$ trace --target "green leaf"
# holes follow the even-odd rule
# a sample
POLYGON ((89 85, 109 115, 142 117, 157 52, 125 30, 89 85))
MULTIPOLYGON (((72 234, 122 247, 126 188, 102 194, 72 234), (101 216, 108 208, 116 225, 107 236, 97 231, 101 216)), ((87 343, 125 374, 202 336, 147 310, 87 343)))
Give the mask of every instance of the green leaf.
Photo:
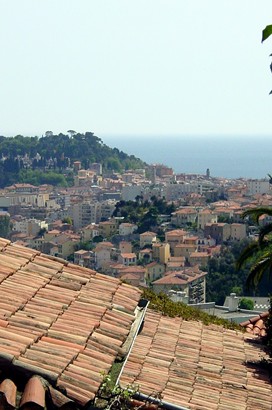
POLYGON ((272 25, 269 25, 263 30, 262 35, 262 42, 266 40, 272 33, 272 25))
POLYGON ((250 209, 243 212, 242 217, 244 218, 248 216, 252 218, 255 221, 253 222, 259 223, 259 220, 261 216, 265 215, 272 216, 272 208, 270 207, 260 207, 258 208, 250 209))

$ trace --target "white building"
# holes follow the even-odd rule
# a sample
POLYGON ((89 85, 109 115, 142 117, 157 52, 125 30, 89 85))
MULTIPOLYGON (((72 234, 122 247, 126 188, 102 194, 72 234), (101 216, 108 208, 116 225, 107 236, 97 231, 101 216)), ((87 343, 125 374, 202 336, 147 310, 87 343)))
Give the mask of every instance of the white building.
POLYGON ((132 234, 138 229, 137 225, 129 223, 121 223, 119 226, 119 235, 124 236, 132 234))
POLYGON ((29 236, 36 236, 41 229, 45 229, 48 230, 48 223, 35 219, 30 219, 24 218, 20 220, 14 220, 13 223, 13 230, 19 232, 21 232, 29 236))
POLYGON ((246 181, 247 189, 247 194, 250 195, 261 194, 265 194, 270 192, 270 185, 269 180, 265 179, 250 179, 246 181))

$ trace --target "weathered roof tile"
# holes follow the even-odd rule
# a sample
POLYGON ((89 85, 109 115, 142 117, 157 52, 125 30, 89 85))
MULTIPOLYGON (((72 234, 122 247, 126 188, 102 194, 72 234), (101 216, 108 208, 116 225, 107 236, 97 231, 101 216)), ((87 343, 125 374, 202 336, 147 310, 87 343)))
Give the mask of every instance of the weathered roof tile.
POLYGON ((95 396, 102 380, 101 371, 108 372, 129 332, 135 317, 135 312, 141 293, 138 289, 123 284, 120 280, 102 275, 91 270, 70 264, 63 260, 48 257, 38 252, 15 245, 0 238, 0 362, 7 359, 15 371, 23 371, 30 375, 36 373, 55 381, 58 385, 66 388, 67 394, 79 403, 84 404, 95 396), (89 377, 89 387, 85 377, 89 377))
POLYGON ((258 372, 258 385, 256 382, 255 369, 248 367, 246 360, 257 360, 263 356, 263 352, 255 345, 249 343, 246 335, 238 332, 225 329, 214 325, 206 326, 199 322, 184 321, 180 318, 172 318, 164 317, 158 313, 148 311, 142 331, 137 337, 131 353, 127 361, 120 379, 121 385, 132 384, 139 385, 140 391, 148 395, 154 395, 154 392, 161 394, 163 400, 192 409, 247 409, 255 403, 256 408, 267 408, 267 402, 272 408, 271 384, 267 384, 267 371, 258 372), (250 370, 254 376, 254 383, 249 376, 250 370))

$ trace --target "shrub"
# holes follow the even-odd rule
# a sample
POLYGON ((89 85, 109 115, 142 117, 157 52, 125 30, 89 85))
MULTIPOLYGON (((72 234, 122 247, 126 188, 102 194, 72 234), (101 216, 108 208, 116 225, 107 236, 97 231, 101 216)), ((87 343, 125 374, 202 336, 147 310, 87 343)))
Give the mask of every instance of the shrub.
POLYGON ((239 307, 240 309, 253 310, 254 308, 254 304, 253 300, 246 298, 241 298, 240 302, 239 303, 239 307))

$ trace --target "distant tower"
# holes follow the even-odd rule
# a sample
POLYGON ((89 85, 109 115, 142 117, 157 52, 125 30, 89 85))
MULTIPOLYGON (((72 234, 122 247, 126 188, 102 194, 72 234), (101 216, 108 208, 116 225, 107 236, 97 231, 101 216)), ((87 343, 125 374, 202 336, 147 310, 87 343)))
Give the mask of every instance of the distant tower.
POLYGON ((206 176, 209 180, 210 176, 210 170, 211 169, 207 168, 206 172, 206 176))
POLYGON ((154 184, 156 184, 156 165, 152 165, 152 169, 151 182, 154 184))

